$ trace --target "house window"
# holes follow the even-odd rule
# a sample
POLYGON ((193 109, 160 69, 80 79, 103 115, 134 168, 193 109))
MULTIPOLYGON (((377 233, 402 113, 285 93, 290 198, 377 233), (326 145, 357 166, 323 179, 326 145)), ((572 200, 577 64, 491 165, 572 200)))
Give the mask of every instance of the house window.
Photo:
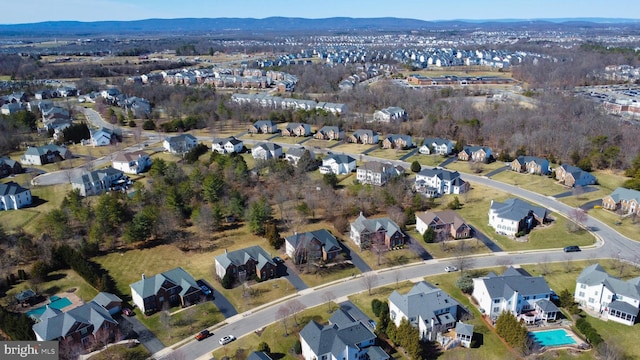
POLYGON ((588 301, 590 303, 594 303, 595 299, 594 301, 594 298, 589 298, 588 301))
POLYGON ((579 292, 578 295, 580 297, 584 297, 585 295, 585 293, 583 292, 579 292))
POLYGON ((500 303, 500 299, 495 299, 494 298, 493 303, 496 304, 500 303))
POLYGON ((581 284, 580 287, 582 289, 586 289, 586 284, 581 284))
POLYGON ((499 307, 494 307, 493 310, 494 313, 499 312, 500 308, 499 310, 499 307))

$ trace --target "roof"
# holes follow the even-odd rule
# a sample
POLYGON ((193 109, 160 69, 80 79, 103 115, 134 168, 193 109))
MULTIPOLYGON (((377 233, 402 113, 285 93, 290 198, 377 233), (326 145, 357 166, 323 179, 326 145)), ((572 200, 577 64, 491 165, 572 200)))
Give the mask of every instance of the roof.
POLYGON ((182 289, 179 295, 183 295, 187 293, 190 286, 196 289, 200 289, 193 277, 181 267, 178 267, 173 269, 151 277, 145 278, 130 285, 131 289, 140 295, 143 299, 157 294, 160 289, 166 281, 168 281, 176 286, 181 285, 182 289))
POLYGON ((523 165, 530 162, 535 162, 536 164, 541 166, 548 165, 548 160, 546 159, 541 158, 532 156, 520 156, 514 161, 518 161, 518 162, 523 165))
POLYGON ((584 269, 575 281, 580 284, 585 284, 588 286, 593 286, 601 284, 615 294, 629 297, 640 301, 640 277, 638 277, 625 281, 613 276, 609 275, 600 265, 596 263, 584 269))
POLYGON ((47 145, 35 147, 30 147, 25 151, 25 155, 33 155, 40 156, 45 154, 48 152, 58 152, 62 154, 65 154, 68 150, 66 147, 53 144, 49 144, 47 145))
POLYGON ((303 147, 292 147, 287 151, 287 155, 295 157, 301 157, 307 149, 306 149, 303 147))
POLYGON ((425 138, 424 142, 423 140, 423 145, 429 146, 434 144, 437 145, 441 145, 450 144, 453 142, 450 140, 437 137, 435 138, 425 138))
POLYGON ((367 349, 366 353, 368 360, 383 360, 390 359, 390 357, 381 347, 377 346, 372 346, 368 348, 367 349))
POLYGON ((637 316, 640 309, 637 307, 635 307, 630 304, 623 301, 614 300, 614 301, 607 306, 611 309, 620 311, 624 313, 634 315, 632 316, 637 316))
MULTIPOLYGON (((324 326, 320 325, 315 320, 311 320, 300 332, 300 336, 309 346, 312 351, 318 355, 329 353, 336 354, 342 354, 347 347, 357 348, 356 344, 359 344, 370 340, 375 339, 376 335, 365 325, 361 321, 334 323, 324 326)), ((344 311, 339 309, 338 312, 344 311)))
POLYGON ((332 159, 337 163, 339 163, 346 164, 357 161, 352 157, 348 155, 342 154, 333 154, 329 155, 323 159, 323 163, 326 161, 332 160, 332 159))
POLYGON ((393 164, 389 162, 371 161, 367 161, 359 168, 362 169, 372 171, 378 173, 391 172, 395 172, 396 168, 393 164))
POLYGON ((15 182, 11 181, 8 181, 10 182, 0 184, 0 196, 15 195, 30 191, 30 190, 25 188, 21 186, 15 182))
POLYGON ((233 251, 224 253, 215 257, 215 261, 221 265, 226 269, 231 264, 238 266, 246 264, 249 259, 253 259, 256 263, 256 268, 260 269, 267 263, 274 265, 271 255, 259 246, 253 246, 233 251))
POLYGON ((446 210, 437 212, 428 211, 417 213, 416 216, 428 225, 432 223, 439 224, 451 224, 457 229, 462 225, 466 224, 464 220, 455 211, 451 210, 446 210))
POLYGON ((480 150, 482 150, 487 154, 491 152, 491 150, 489 147, 481 146, 464 146, 463 148, 463 152, 470 154, 474 153, 480 150))
POLYGON ((14 167, 17 165, 19 165, 18 161, 5 157, 0 157, 0 165, 5 164, 10 167, 14 167))
POLYGON ((125 162, 129 163, 130 162, 135 161, 140 157, 147 157, 150 155, 149 154, 143 151, 139 151, 127 152, 120 152, 116 154, 113 159, 113 162, 125 162))
POLYGON ((417 282, 407 294, 402 295, 395 290, 389 297, 389 303, 393 303, 399 310, 409 318, 421 319, 426 320, 436 318, 440 315, 440 310, 451 308, 453 306, 461 307, 460 303, 444 291, 425 281, 417 282))
POLYGON ((459 321, 456 325, 455 330, 456 334, 460 335, 464 335, 472 337, 473 335, 474 326, 470 324, 466 324, 459 321))
POLYGON ((255 126, 257 128, 259 128, 266 125, 267 126, 271 127, 276 126, 276 123, 271 120, 258 120, 252 125, 255 126))
POLYGON ((104 322, 108 322, 114 324, 118 324, 111 316, 106 309, 92 301, 64 313, 60 312, 48 307, 40 318, 41 321, 33 325, 33 330, 41 338, 46 341, 51 340, 55 340, 61 337, 65 337, 75 330, 78 326, 83 324, 88 325, 92 324, 94 334, 99 330, 104 322))
POLYGON ((536 305, 543 311, 548 313, 551 312, 558 312, 560 311, 556 305, 554 303, 547 299, 541 299, 537 301, 536 300, 536 305))
POLYGON ((122 299, 121 299, 117 296, 113 294, 105 292, 99 292, 96 296, 92 301, 106 308, 110 303, 115 302, 122 302, 122 299))
POLYGON ((543 277, 534 277, 522 273, 511 267, 501 275, 490 274, 490 276, 473 279, 484 283, 489 295, 492 299, 501 298, 511 298, 516 291, 522 296, 542 294, 550 294, 551 290, 543 277))
POLYGON ((257 143, 254 147, 254 149, 259 148, 259 147, 264 149, 266 151, 274 151, 282 148, 281 146, 275 143, 267 142, 260 142, 262 143, 257 143))
POLYGON ((295 248, 301 242, 309 242, 314 239, 317 239, 324 247, 327 251, 333 248, 341 248, 338 241, 330 232, 325 229, 318 230, 307 232, 300 234, 295 234, 285 238, 285 240, 289 243, 295 248))
POLYGON ((15 295, 16 300, 17 300, 20 302, 24 301, 37 295, 36 294, 32 289, 27 289, 15 295))
POLYGON ((528 216, 531 211, 538 217, 544 219, 549 212, 546 208, 535 206, 517 198, 506 199, 504 202, 492 201, 490 208, 490 210, 495 212, 498 217, 518 221, 528 216))
POLYGON ((388 134, 385 139, 387 139, 392 142, 394 142, 398 140, 399 139, 401 139, 408 143, 412 143, 412 139, 410 135, 398 134, 388 134))
POLYGON ((616 203, 621 201, 622 200, 630 201, 631 200, 636 200, 639 204, 640 202, 640 191, 625 188, 621 187, 617 187, 610 195, 609 194, 616 203))
POLYGON ((417 175, 430 178, 434 177, 438 177, 442 180, 451 181, 455 179, 460 178, 459 172, 455 171, 451 171, 443 169, 438 168, 430 169, 422 169, 417 175))
POLYGON ((392 234, 396 232, 402 233, 399 226, 393 221, 389 218, 379 218, 367 219, 361 212, 359 216, 350 224, 359 232, 367 231, 370 232, 375 232, 382 228, 385 229, 387 234, 392 234))
POLYGON ((357 138, 359 138, 365 136, 371 137, 376 136, 379 134, 373 130, 367 129, 358 129, 354 131, 353 136, 357 138))
POLYGON ((263 352, 261 352, 253 351, 247 358, 247 360, 272 360, 272 358, 267 354, 263 352))
POLYGON ((188 139, 192 141, 197 142, 197 138, 190 134, 182 134, 178 135, 166 138, 165 142, 166 141, 171 144, 175 143, 186 142, 187 140, 188 139))
POLYGON ((322 128, 318 130, 318 132, 323 133, 333 132, 337 133, 341 132, 338 126, 323 126, 322 128))

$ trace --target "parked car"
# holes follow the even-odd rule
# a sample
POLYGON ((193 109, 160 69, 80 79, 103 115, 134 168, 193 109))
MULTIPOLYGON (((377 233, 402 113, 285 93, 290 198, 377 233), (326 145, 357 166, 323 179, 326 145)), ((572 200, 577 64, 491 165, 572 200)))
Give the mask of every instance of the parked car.
POLYGON ((564 252, 578 252, 582 250, 578 247, 580 246, 573 245, 572 246, 568 246, 564 248, 564 252))
POLYGON ((235 336, 231 335, 229 335, 222 337, 219 341, 219 342, 221 345, 225 345, 235 340, 236 339, 235 336))
POLYGON ((204 285, 201 285, 200 287, 202 291, 205 295, 205 296, 209 296, 211 293, 211 291, 208 286, 204 285))
POLYGON ((284 260, 278 256, 277 256, 273 258, 273 261, 277 264, 283 264, 284 262, 284 260))
POLYGON ((199 341, 203 340, 214 334, 209 332, 209 330, 202 330, 197 334, 195 335, 195 339, 199 341))
POLYGON ((449 266, 445 266, 445 271, 448 272, 454 272, 458 270, 456 266, 452 266, 453 265, 449 266))
POLYGON ((122 313, 126 316, 133 316, 135 314, 132 309, 127 308, 123 308, 122 311, 122 313))

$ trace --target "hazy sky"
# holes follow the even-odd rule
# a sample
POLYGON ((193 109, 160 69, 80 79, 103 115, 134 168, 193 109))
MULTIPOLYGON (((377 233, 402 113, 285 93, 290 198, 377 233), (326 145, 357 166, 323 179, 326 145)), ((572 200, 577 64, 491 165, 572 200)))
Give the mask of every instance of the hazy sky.
POLYGON ((593 0, 403 0, 397 1, 381 0, 181 0, 3 0, 0 9, 0 24, 28 23, 59 20, 97 21, 102 20, 128 20, 158 18, 184 18, 188 17, 203 18, 223 17, 262 18, 273 16, 312 18, 322 18, 340 16, 364 18, 369 17, 394 17, 430 20, 471 19, 512 19, 596 17, 640 19, 640 8, 638 0, 617 0, 613 1, 593 0))

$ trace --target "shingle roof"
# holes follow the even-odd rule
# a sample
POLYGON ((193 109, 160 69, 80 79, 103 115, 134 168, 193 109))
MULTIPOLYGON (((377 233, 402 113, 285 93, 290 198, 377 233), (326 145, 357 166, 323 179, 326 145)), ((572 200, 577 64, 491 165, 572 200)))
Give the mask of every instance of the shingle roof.
POLYGON ((275 266, 271 257, 266 251, 259 246, 253 246, 233 251, 224 253, 215 257, 215 260, 225 268, 232 264, 239 266, 245 264, 249 259, 253 259, 256 263, 256 268, 261 269, 267 262, 275 266))
POLYGON ((26 192, 31 190, 25 188, 21 186, 15 182, 11 181, 8 181, 10 182, 0 184, 0 196, 13 195, 15 195, 26 192))
POLYGON ((431 178, 432 177, 437 177, 443 180, 451 181, 456 179, 461 177, 460 176, 459 172, 455 171, 450 171, 443 169, 436 168, 430 169, 427 168, 420 171, 418 175, 431 178))
POLYGON ((500 298, 511 298, 514 292, 517 292, 523 296, 538 294, 546 294, 551 292, 550 288, 543 277, 533 277, 524 275, 516 271, 505 272, 505 274, 481 278, 478 280, 483 281, 491 299, 500 298))
POLYGON ((453 210, 445 210, 437 212, 432 211, 428 211, 417 213, 416 216, 421 219, 424 223, 428 225, 433 222, 437 224, 452 224, 457 229, 464 224, 466 224, 462 218, 453 210))
POLYGON ((581 284, 585 284, 591 286, 602 284, 612 292, 616 294, 627 296, 634 299, 640 300, 640 277, 638 277, 625 281, 613 276, 609 275, 600 265, 596 263, 584 269, 578 277, 576 281, 581 284))
POLYGON ((285 240, 291 244, 295 248, 301 242, 308 242, 315 238, 324 246, 325 250, 329 251, 333 248, 340 248, 340 245, 338 241, 330 232, 325 229, 321 229, 312 231, 299 234, 295 234, 287 237, 285 240))
POLYGON ((181 267, 178 267, 173 269, 151 277, 145 278, 134 283, 130 284, 130 288, 141 296, 143 299, 156 294, 160 289, 166 280, 175 285, 179 285, 182 287, 181 296, 188 291, 190 286, 196 289, 200 289, 193 277, 181 267))
POLYGON ((394 304, 399 310, 409 318, 422 318, 423 320, 437 318, 439 310, 451 308, 453 306, 461 307, 460 303, 444 291, 425 281, 420 281, 406 294, 402 295, 395 290, 389 297, 389 302, 394 304))
POLYGON ((106 309, 95 302, 91 301, 83 305, 64 313, 59 312, 49 308, 43 313, 44 317, 40 317, 41 321, 33 325, 33 330, 41 338, 45 340, 54 340, 69 335, 77 326, 77 324, 93 324, 93 333, 97 332, 101 327, 104 322, 109 322, 113 324, 118 324, 111 316, 106 309))
POLYGON ((115 157, 113 159, 114 162, 128 162, 135 161, 140 157, 145 157, 150 155, 146 153, 146 152, 138 150, 139 151, 126 152, 122 153, 124 152, 117 153, 115 157))
POLYGON ((472 337, 473 335, 474 326, 470 324, 466 324, 461 322, 457 322, 455 330, 456 334, 469 336, 472 337))
POLYGON ((392 234, 396 232, 401 232, 399 226, 389 218, 378 218, 368 219, 361 213, 351 225, 359 232, 366 230, 370 232, 375 232, 382 228, 386 230, 387 234, 392 234))
POLYGON ((347 164, 356 161, 354 158, 348 155, 342 154, 332 154, 323 159, 323 162, 327 160, 331 160, 332 159, 337 163, 347 164))
POLYGON ((435 138, 425 138, 424 142, 423 140, 423 145, 429 146, 434 144, 439 145, 449 144, 452 143, 451 140, 444 139, 442 138, 437 137, 435 138))
POLYGON ((617 187, 610 195, 616 203, 621 201, 622 200, 635 200, 640 203, 640 191, 625 188, 621 187, 617 187))
POLYGON ((536 305, 545 312, 558 312, 560 311, 555 304, 547 299, 541 299, 537 301, 536 300, 536 305))
POLYGON ((544 219, 549 211, 546 208, 535 206, 517 198, 506 199, 504 202, 492 201, 490 209, 494 211, 496 215, 502 218, 518 221, 528 216, 529 212, 532 211, 538 217, 544 219))
POLYGON ((247 360, 272 360, 272 358, 267 354, 263 352, 261 352, 253 351, 247 358, 247 360))
POLYGON ((92 301, 104 307, 108 305, 112 302, 122 302, 122 299, 121 299, 117 296, 113 294, 105 292, 99 292, 96 296, 92 301))

